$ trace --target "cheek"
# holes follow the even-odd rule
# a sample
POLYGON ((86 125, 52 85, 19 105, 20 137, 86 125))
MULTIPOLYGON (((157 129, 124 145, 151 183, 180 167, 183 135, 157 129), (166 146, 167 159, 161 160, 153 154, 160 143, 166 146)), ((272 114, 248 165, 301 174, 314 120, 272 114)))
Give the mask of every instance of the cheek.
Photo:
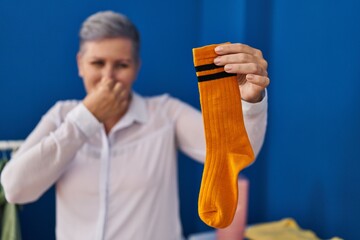
POLYGON ((130 70, 132 71, 122 71, 116 75, 116 80, 121 82, 125 85, 130 88, 135 80, 137 75, 136 71, 130 70))
POLYGON ((97 68, 88 67, 85 73, 85 77, 91 81, 96 81, 97 79, 101 79, 101 71, 96 69, 97 68))
POLYGON ((91 73, 92 72, 88 72, 83 76, 83 80, 86 90, 88 93, 92 91, 97 85, 101 80, 101 74, 91 73))

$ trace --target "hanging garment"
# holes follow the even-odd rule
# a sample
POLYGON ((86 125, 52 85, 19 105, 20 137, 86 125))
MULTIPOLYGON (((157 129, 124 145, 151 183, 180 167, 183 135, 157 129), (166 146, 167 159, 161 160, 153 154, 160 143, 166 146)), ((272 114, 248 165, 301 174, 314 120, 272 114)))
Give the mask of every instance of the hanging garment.
MULTIPOLYGON (((7 240, 21 240, 21 236, 20 225, 17 212, 18 210, 18 206, 14 204, 11 204, 6 201, 5 196, 2 185, 0 183, 0 239, 7 240)), ((0 160, 0 173, 8 161, 9 160, 4 157, 0 160)))

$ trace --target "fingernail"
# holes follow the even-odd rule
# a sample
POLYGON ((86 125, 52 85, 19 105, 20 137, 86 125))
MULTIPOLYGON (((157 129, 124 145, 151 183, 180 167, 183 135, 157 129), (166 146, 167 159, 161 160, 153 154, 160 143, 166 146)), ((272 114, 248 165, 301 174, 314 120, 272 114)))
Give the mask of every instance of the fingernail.
POLYGON ((219 64, 220 62, 220 57, 216 57, 214 60, 214 62, 215 64, 219 64))
POLYGON ((218 46, 214 49, 216 53, 217 52, 221 52, 223 49, 223 47, 222 46, 218 46))
POLYGON ((231 71, 232 70, 232 66, 230 65, 225 65, 224 70, 227 71, 231 71))

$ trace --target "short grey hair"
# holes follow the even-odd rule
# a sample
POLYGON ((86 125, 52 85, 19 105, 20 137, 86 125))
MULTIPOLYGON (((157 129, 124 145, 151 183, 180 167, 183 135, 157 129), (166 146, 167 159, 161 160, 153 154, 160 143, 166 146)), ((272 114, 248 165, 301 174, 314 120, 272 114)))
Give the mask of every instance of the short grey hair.
POLYGON ((111 11, 100 11, 90 16, 84 21, 82 25, 79 33, 80 43, 80 53, 83 49, 84 42, 101 40, 109 38, 115 38, 120 37, 130 39, 133 45, 133 51, 135 59, 138 60, 140 52, 140 35, 136 27, 125 15, 111 11))

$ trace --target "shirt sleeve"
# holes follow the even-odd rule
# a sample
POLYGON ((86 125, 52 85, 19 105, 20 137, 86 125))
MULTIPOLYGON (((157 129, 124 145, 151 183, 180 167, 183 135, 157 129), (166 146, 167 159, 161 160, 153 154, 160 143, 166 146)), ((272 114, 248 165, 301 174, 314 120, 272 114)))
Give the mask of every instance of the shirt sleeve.
MULTIPOLYGON (((205 160, 206 146, 203 122, 201 112, 187 104, 182 104, 178 103, 175 120, 176 137, 178 146, 183 152, 192 158, 203 163, 205 160)), ((257 156, 263 144, 265 136, 267 123, 267 93, 266 90, 262 101, 257 103, 250 103, 242 100, 242 107, 245 127, 253 149, 255 156, 257 156)))
POLYGON ((82 103, 79 104, 69 112, 62 121, 60 115, 62 104, 58 103, 44 115, 39 123, 10 161, 5 167, 1 175, 1 182, 3 186, 6 198, 9 202, 16 203, 27 203, 37 200, 47 189, 53 185, 66 169, 72 161, 77 151, 84 143, 90 137, 102 126, 93 115, 92 115, 82 103))

